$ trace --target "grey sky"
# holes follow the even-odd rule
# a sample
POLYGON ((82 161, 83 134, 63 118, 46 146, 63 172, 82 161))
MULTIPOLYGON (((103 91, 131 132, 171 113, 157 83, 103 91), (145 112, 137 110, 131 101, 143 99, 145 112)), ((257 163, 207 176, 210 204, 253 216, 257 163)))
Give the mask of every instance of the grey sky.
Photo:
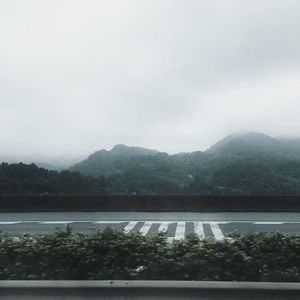
POLYGON ((118 143, 142 146, 169 152, 203 150, 219 139, 232 132, 248 130, 258 131, 275 136, 300 136, 300 1, 296 0, 146 0, 84 0, 44 0, 0 0, 0 153, 35 153, 52 155, 90 153, 101 148, 109 148, 118 143))

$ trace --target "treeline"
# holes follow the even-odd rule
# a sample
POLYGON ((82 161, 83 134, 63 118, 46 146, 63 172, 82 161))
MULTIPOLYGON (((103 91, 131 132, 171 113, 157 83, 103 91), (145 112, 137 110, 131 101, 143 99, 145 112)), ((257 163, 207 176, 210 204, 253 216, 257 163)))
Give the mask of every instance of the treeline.
POLYGON ((103 177, 95 178, 84 176, 77 172, 63 171, 59 172, 40 168, 33 164, 27 165, 22 163, 16 164, 12 164, 2 163, 0 166, 0 194, 5 195, 60 195, 83 194, 105 194, 105 180, 103 177))
POLYGON ((129 159, 123 159, 122 164, 112 163, 112 168, 115 164, 120 168, 113 174, 99 174, 92 176, 92 172, 80 174, 78 168, 74 168, 73 171, 54 171, 40 168, 33 164, 29 165, 23 164, 13 164, 1 163, 0 168, 0 195, 7 195, 127 195, 239 195, 271 195, 294 196, 300 195, 300 162, 281 159, 267 159, 259 156, 238 158, 227 160, 220 158, 213 158, 207 161, 203 161, 202 154, 194 154, 183 156, 169 156, 165 154, 160 154, 140 156, 135 156, 129 159))
POLYGON ((18 238, 0 235, 0 280, 121 280, 211 280, 234 281, 277 281, 300 282, 300 235, 286 236, 279 233, 264 233, 236 236, 220 241, 210 238, 200 240, 194 235, 189 235, 186 240, 175 241, 171 244, 167 243, 166 235, 162 233, 146 236, 136 233, 125 234, 122 232, 109 229, 86 235, 82 234, 73 234, 69 229, 65 231, 59 231, 54 234, 44 235, 27 235, 18 238))

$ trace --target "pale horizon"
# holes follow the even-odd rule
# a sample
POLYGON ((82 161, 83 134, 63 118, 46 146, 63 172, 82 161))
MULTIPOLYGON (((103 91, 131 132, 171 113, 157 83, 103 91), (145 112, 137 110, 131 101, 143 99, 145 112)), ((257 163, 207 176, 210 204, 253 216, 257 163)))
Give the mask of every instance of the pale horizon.
POLYGON ((114 147, 118 145, 123 145, 129 147, 135 147, 144 148, 150 150, 152 150, 171 155, 182 153, 188 153, 200 151, 203 152, 207 151, 208 149, 216 143, 221 141, 227 137, 233 135, 242 135, 252 133, 262 134, 278 140, 291 139, 300 140, 300 137, 293 138, 286 136, 287 137, 281 136, 277 137, 271 136, 261 132, 245 131, 239 132, 234 132, 217 140, 206 148, 204 149, 194 149, 190 151, 168 152, 164 151, 160 148, 155 148, 150 146, 134 145, 130 145, 122 143, 117 143, 107 148, 103 148, 95 149, 90 152, 86 153, 62 153, 55 155, 48 155, 40 153, 0 153, 0 163, 6 158, 10 158, 12 162, 22 162, 22 158, 26 162, 30 161, 35 162, 50 162, 48 163, 60 161, 73 162, 78 162, 86 158, 96 152, 102 150, 110 151, 114 147))

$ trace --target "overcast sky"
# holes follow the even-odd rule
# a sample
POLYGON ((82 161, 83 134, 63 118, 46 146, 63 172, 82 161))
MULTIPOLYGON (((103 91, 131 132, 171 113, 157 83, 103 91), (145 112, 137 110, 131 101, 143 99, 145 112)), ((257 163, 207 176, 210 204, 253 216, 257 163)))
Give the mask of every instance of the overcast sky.
POLYGON ((273 136, 300 137, 300 0, 118 0, 48 0, 0 0, 0 153, 35 153, 51 155, 90 153, 102 148, 109 148, 118 143, 152 148, 173 153, 185 151, 203 150, 229 133, 248 130, 262 132, 273 136))

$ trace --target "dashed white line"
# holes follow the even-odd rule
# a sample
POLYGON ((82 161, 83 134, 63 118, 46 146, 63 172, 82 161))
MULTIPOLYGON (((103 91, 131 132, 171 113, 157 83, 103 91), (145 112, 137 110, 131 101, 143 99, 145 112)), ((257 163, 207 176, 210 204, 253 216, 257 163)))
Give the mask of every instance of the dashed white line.
POLYGON ((97 224, 118 224, 125 223, 128 221, 95 221, 92 223, 97 224))
POLYGON ((40 222, 40 224, 70 224, 75 222, 73 221, 46 221, 44 222, 40 222))
POLYGON ((283 222, 254 222, 254 224, 259 225, 280 225, 285 223, 283 222))
POLYGON ((204 231, 203 224, 202 222, 197 221, 195 222, 194 223, 194 232, 200 239, 204 239, 205 237, 204 231))
POLYGON ((217 222, 211 222, 209 223, 213 234, 216 240, 223 240, 224 238, 224 236, 217 222))
POLYGON ((125 229, 123 229, 125 233, 129 233, 136 225, 138 222, 136 221, 132 221, 128 223, 124 228, 125 229))
POLYGON ((20 221, 2 221, 1 220, 0 225, 6 225, 19 224, 22 222, 20 221))

